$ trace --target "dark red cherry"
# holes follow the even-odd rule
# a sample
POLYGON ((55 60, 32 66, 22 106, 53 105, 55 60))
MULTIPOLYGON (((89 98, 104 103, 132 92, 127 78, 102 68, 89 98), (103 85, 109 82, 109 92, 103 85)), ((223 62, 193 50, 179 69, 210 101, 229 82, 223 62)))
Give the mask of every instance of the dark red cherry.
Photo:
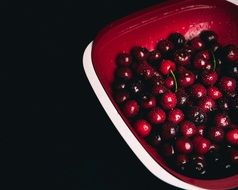
POLYGON ((225 61, 230 62, 234 62, 232 63, 238 62, 238 47, 234 45, 228 45, 224 47, 223 50, 223 56, 225 60, 225 61))
POLYGON ((177 102, 177 100, 176 95, 172 92, 167 92, 163 94, 161 98, 161 104, 163 108, 168 110, 172 109, 176 106, 177 102))
POLYGON ((230 102, 228 98, 226 97, 221 97, 218 101, 217 99, 218 108, 221 110, 225 111, 229 111, 230 109, 230 102))
POLYGON ((188 71, 185 72, 180 74, 178 78, 178 80, 179 86, 183 87, 187 87, 193 85, 195 81, 195 76, 192 72, 188 71))
POLYGON ((131 53, 133 57, 136 61, 142 61, 147 59, 149 52, 145 47, 135 46, 137 47, 133 47, 131 51, 131 53))
POLYGON ((197 128, 197 133, 201 135, 202 136, 204 136, 205 133, 204 132, 206 128, 206 126, 204 125, 198 125, 197 128))
POLYGON ((202 31, 200 34, 200 37, 206 45, 210 47, 211 45, 217 42, 218 38, 217 34, 213 31, 207 30, 206 31, 202 31))
POLYGON ((163 40, 159 41, 159 42, 157 46, 157 48, 162 54, 163 55, 167 57, 168 56, 173 52, 174 48, 174 46, 172 42, 168 40, 163 40))
POLYGON ((210 61, 206 59, 199 56, 196 56, 193 61, 193 67, 197 70, 201 70, 205 69, 208 64, 210 64, 210 61))
POLYGON ((172 110, 171 110, 168 115, 168 120, 173 123, 176 124, 178 124, 184 119, 184 115, 182 110, 177 108, 176 108, 172 110))
POLYGON ((126 53, 122 53, 118 55, 116 59, 116 62, 118 66, 130 66, 132 62, 132 58, 130 54, 126 53))
POLYGON ((141 94, 143 92, 145 87, 144 88, 144 84, 142 80, 139 79, 136 79, 132 80, 130 83, 129 81, 128 87, 130 94, 135 97, 139 95, 137 94, 141 94))
POLYGON ((164 111, 160 108, 156 107, 157 108, 153 108, 148 114, 148 121, 149 119, 150 123, 155 124, 160 124, 164 123, 166 119, 166 115, 164 111))
POLYGON ((176 140, 176 149, 179 153, 186 154, 191 153, 193 150, 193 145, 191 141, 192 140, 190 140, 187 138, 180 138, 176 140))
POLYGON ((176 157, 176 165, 180 170, 184 171, 188 165, 189 163, 189 156, 185 154, 178 154, 176 157))
POLYGON ((151 65, 155 67, 159 66, 159 65, 162 60, 162 56, 159 50, 154 50, 150 52, 148 56, 147 60, 151 65))
POLYGON ((193 122, 196 124, 199 124, 197 125, 205 123, 207 120, 207 115, 201 108, 197 107, 194 107, 190 108, 187 114, 188 118, 193 122))
POLYGON ((160 64, 159 69, 160 73, 164 74, 162 75, 167 75, 172 71, 174 72, 176 68, 176 66, 174 62, 170 60, 163 60, 160 64))
POLYGON ((184 66, 188 65, 190 62, 191 56, 192 55, 185 50, 187 49, 181 48, 183 49, 179 49, 175 52, 173 58, 174 56, 174 60, 176 63, 181 65, 184 66))
POLYGON ((238 144, 238 129, 230 129, 226 134, 226 138, 227 142, 231 145, 237 146, 238 144))
POLYGON ((133 100, 128 100, 123 107, 123 112, 126 117, 131 118, 137 115, 139 111, 139 103, 138 105, 137 101, 133 100))
POLYGON ((230 124, 231 123, 230 118, 228 115, 229 114, 223 113, 217 113, 214 118, 215 126, 223 128, 227 128, 230 124))
POLYGON ((186 90, 180 89, 176 92, 177 102, 177 106, 182 107, 183 107, 188 104, 189 99, 189 95, 184 91, 186 90))
POLYGON ((201 84, 198 83, 193 85, 192 84, 190 92, 192 97, 198 99, 203 97, 206 96, 207 92, 206 88, 201 84))
POLYGON ((127 82, 125 81, 119 80, 115 80, 112 84, 112 89, 117 92, 118 91, 122 91, 126 90, 127 86, 127 82))
POLYGON ((151 79, 154 75, 155 71, 148 63, 144 61, 144 62, 139 63, 136 68, 136 71, 138 75, 143 76, 146 80, 151 79))
POLYGON ((173 33, 169 35, 168 40, 172 42, 175 47, 178 48, 182 47, 185 43, 186 42, 185 38, 182 34, 178 33, 173 33))
POLYGON ((141 107, 145 109, 150 109, 155 107, 157 103, 157 101, 155 97, 150 95, 144 94, 143 96, 142 94, 141 101, 141 107))
POLYGON ((174 146, 168 143, 166 143, 162 145, 160 149, 162 154, 166 157, 171 157, 175 155, 175 153, 174 146))
POLYGON ((148 136, 151 132, 152 127, 151 126, 146 120, 142 119, 138 120, 137 120, 134 125, 134 128, 136 132, 139 136, 143 137, 143 138, 148 136))
POLYGON ((166 141, 169 140, 173 140, 176 136, 176 130, 175 126, 171 123, 167 122, 168 123, 164 123, 162 126, 161 133, 162 140, 166 141))
POLYGON ((119 76, 119 78, 124 80, 128 80, 132 79, 133 75, 133 74, 132 70, 128 67, 119 67, 118 69, 117 67, 116 74, 118 78, 119 76))
POLYGON ((181 134, 183 134, 181 135, 188 138, 193 136, 197 133, 197 129, 195 125, 193 125, 195 124, 189 121, 185 121, 181 123, 180 125, 180 129, 179 129, 181 134))
POLYGON ((196 50, 201 50, 205 48, 205 45, 203 41, 202 41, 200 37, 197 37, 193 38, 190 42, 191 46, 196 50))
POLYGON ((174 78, 172 77, 168 77, 166 78, 164 83, 165 87, 170 89, 174 88, 175 84, 174 78))
POLYGON ((230 152, 229 150, 230 156, 229 154, 230 158, 230 159, 232 163, 237 165, 238 163, 238 150, 234 149, 233 148, 230 152))
POLYGON ((213 99, 213 100, 217 100, 221 98, 222 97, 222 93, 217 87, 213 86, 212 86, 208 88, 207 91, 207 95, 213 99))
POLYGON ((115 101, 119 104, 121 104, 125 102, 129 99, 129 93, 126 91, 121 91, 117 92, 114 96, 115 101))
POLYGON ((211 86, 215 84, 216 83, 218 79, 218 75, 216 71, 204 71, 201 76, 201 80, 203 84, 207 86, 211 86))
POLYGON ((201 154, 202 155, 206 154, 209 150, 211 143, 209 140, 201 136, 196 136, 195 138, 194 136, 193 142, 194 150, 197 154, 201 154))
POLYGON ((159 147, 162 143, 162 139, 160 133, 157 131, 153 132, 152 132, 149 138, 149 143, 154 147, 159 147))
POLYGON ((204 96, 201 100, 200 99, 198 103, 199 109, 200 107, 203 111, 207 113, 215 110, 217 106, 216 103, 211 97, 207 96, 205 98, 204 96))
POLYGON ((222 128, 218 127, 213 127, 209 132, 209 138, 216 143, 219 143, 223 141, 224 137, 224 130, 222 128))
POLYGON ((165 93, 166 92, 168 92, 168 89, 163 85, 154 85, 152 88, 152 94, 156 96, 158 96, 165 93))
POLYGON ((225 92, 234 92, 236 89, 236 80, 233 78, 224 76, 224 77, 221 78, 219 84, 221 89, 225 92))

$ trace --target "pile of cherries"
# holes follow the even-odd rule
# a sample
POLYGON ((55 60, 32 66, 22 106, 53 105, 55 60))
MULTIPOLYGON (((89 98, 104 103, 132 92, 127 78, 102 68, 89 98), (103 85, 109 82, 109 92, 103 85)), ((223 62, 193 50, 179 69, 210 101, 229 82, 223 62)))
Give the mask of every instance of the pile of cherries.
POLYGON ((201 32, 198 36, 188 40, 179 33, 172 33, 165 39, 159 41, 155 49, 149 51, 146 47, 137 46, 133 47, 129 53, 125 52, 119 53, 116 59, 116 65, 115 78, 112 84, 112 91, 114 99, 133 128, 134 132, 144 139, 157 150, 159 155, 163 156, 168 165, 176 171, 188 176, 198 178, 220 178, 233 175, 237 173, 238 165, 238 94, 237 90, 238 70, 238 47, 232 44, 226 45, 219 44, 217 34, 213 31, 206 30, 201 32))

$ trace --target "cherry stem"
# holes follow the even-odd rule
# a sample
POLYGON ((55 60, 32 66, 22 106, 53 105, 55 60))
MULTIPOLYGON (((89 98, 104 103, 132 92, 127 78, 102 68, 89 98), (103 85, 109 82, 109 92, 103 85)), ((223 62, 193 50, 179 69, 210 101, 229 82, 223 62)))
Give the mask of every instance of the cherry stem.
POLYGON ((175 92, 177 92, 178 86, 177 80, 175 75, 173 71, 171 69, 170 72, 174 80, 175 84, 175 92))
POLYGON ((211 51, 212 56, 213 60, 213 71, 217 70, 216 69, 217 63, 214 53, 211 51))

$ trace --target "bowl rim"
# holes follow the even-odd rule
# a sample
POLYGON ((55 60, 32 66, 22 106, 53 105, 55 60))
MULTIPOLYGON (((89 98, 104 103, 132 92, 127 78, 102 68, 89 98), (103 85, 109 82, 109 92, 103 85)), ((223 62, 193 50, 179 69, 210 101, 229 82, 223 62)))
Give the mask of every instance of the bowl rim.
MULTIPOLYGON (((87 77, 93 89, 93 90, 105 111, 116 128, 120 134, 127 144, 138 158, 149 171, 154 175, 163 181, 169 184, 183 189, 194 190, 209 190, 204 188, 193 185, 182 180, 170 173, 156 162, 153 158, 140 143, 128 127, 125 122, 117 111, 107 94, 102 85, 96 73, 92 60, 92 55, 93 41, 91 41, 86 48, 83 55, 83 67, 87 77)), ((238 5, 238 0, 223 0, 237 5, 238 5)))

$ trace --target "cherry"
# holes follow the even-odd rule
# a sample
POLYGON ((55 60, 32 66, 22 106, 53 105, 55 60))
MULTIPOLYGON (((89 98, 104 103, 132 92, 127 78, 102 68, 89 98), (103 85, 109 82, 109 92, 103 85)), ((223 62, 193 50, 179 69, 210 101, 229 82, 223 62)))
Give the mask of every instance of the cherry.
POLYGON ((215 102, 211 97, 207 96, 203 98, 198 102, 199 109, 200 108, 205 112, 207 113, 216 109, 216 104, 215 102))
POLYGON ((113 91, 118 92, 116 91, 121 91, 126 90, 127 86, 127 82, 125 81, 117 80, 113 82, 112 87, 113 91))
POLYGON ((194 135, 196 134, 197 130, 196 126, 194 125, 195 124, 189 121, 185 121, 181 123, 180 126, 180 132, 182 135, 182 136, 190 138, 189 137, 195 136, 194 135))
POLYGON ((172 109, 176 106, 177 102, 177 99, 175 94, 171 92, 167 92, 163 94, 161 98, 161 104, 163 108, 168 110, 172 109))
POLYGON ((150 123, 155 124, 160 124, 164 123, 164 122, 166 119, 166 115, 164 111, 160 108, 156 107, 157 108, 153 108, 148 114, 148 121, 149 119, 150 123))
POLYGON ((149 53, 147 60, 151 65, 157 67, 162 60, 162 56, 159 50, 153 50, 153 51, 149 53))
POLYGON ((167 77, 165 80, 165 84, 164 82, 165 87, 170 89, 174 87, 175 85, 175 83, 173 77, 167 77))
POLYGON ((116 64, 117 62, 118 66, 130 66, 132 62, 132 58, 130 54, 126 53, 122 53, 118 55, 116 59, 116 64))
POLYGON ((168 75, 172 70, 174 72, 176 68, 175 63, 173 61, 169 60, 163 60, 160 65, 159 67, 159 71, 164 75, 168 75))
POLYGON ((207 46, 211 46, 213 44, 217 42, 218 38, 216 33, 212 31, 206 30, 207 31, 203 31, 200 33, 200 37, 207 46))
POLYGON ((226 61, 231 62, 235 63, 233 62, 238 62, 238 47, 237 47, 234 45, 228 45, 224 47, 223 50, 223 56, 225 60, 226 61))
POLYGON ((154 96, 150 96, 145 94, 143 96, 142 94, 141 100, 142 98, 141 107, 145 109, 150 109, 155 107, 157 102, 156 98, 154 96))
POLYGON ((204 132, 206 128, 206 126, 204 125, 200 125, 198 126, 197 127, 197 133, 201 135, 202 136, 204 136, 205 133, 204 132))
POLYGON ((157 48, 157 49, 163 54, 161 55, 168 56, 173 52, 174 48, 174 46, 172 42, 168 40, 162 40, 158 43, 157 48))
POLYGON ((223 128, 227 128, 230 124, 231 122, 229 116, 225 113, 217 113, 214 118, 215 126, 223 128))
POLYGON ((202 57, 198 56, 196 56, 193 61, 193 66, 196 70, 200 70, 205 69, 208 64, 210 64, 210 61, 202 57))
POLYGON ((206 154, 209 150, 211 143, 209 140, 201 136, 196 136, 195 138, 194 136, 193 142, 194 150, 197 154, 201 154, 202 155, 206 154))
POLYGON ((192 84, 190 92, 192 97, 196 98, 198 99, 203 97, 206 96, 207 92, 206 88, 201 84, 198 83, 193 85, 192 84))
POLYGON ((183 171, 184 170, 185 170, 189 163, 189 159, 188 155, 184 154, 178 154, 176 158, 176 165, 179 169, 183 171))
POLYGON ((191 46, 196 50, 201 50, 205 48, 205 45, 203 41, 202 41, 200 37, 197 37, 193 38, 190 42, 191 46))
POLYGON ((116 75, 120 78, 124 80, 128 80, 132 79, 133 75, 133 74, 130 68, 128 67, 119 67, 116 72, 116 75))
POLYGON ((236 80, 230 77, 227 77, 225 76, 221 78, 219 84, 221 89, 225 92, 234 92, 236 89, 236 80))
POLYGON ((162 139, 160 133, 158 131, 154 131, 156 132, 151 133, 149 140, 149 143, 154 147, 159 147, 162 143, 162 139))
POLYGON ((218 107, 219 109, 225 111, 229 111, 230 110, 229 99, 226 97, 222 97, 217 101, 218 107))
POLYGON ((207 115, 201 108, 197 107, 194 107, 190 108, 190 109, 188 113, 188 118, 196 124, 202 124, 206 122, 207 120, 207 115))
POLYGON ((192 72, 188 71, 185 72, 180 74, 178 80, 179 86, 183 87, 187 87, 193 85, 195 81, 195 76, 192 72))
POLYGON ((207 91, 207 95, 213 99, 213 100, 217 100, 222 97, 222 93, 217 87, 213 86, 212 86, 210 87, 209 87, 207 91))
POLYGON ((209 132, 209 138, 216 143, 219 143, 223 141, 224 137, 224 130, 222 128, 218 127, 213 127, 209 132))
POLYGON ((129 93, 126 91, 119 91, 121 92, 117 92, 114 97, 115 101, 119 104, 121 104, 125 102, 129 99, 129 93))
POLYGON ((173 58, 174 56, 174 61, 178 64, 183 65, 181 66, 185 66, 189 64, 191 58, 191 54, 189 52, 188 53, 186 49, 182 48, 183 49, 179 49, 175 52, 173 58))
POLYGON ((137 120, 134 125, 134 128, 138 135, 139 135, 144 138, 145 137, 147 137, 151 132, 152 127, 151 126, 146 120, 140 119, 141 120, 137 120))
POLYGON ((185 138, 180 138, 176 140, 176 149, 179 153, 186 154, 191 153, 193 151, 193 147, 192 143, 189 139, 185 138))
POLYGON ((131 53, 134 59, 138 61, 146 60, 147 56, 148 57, 149 52, 145 47, 141 47, 138 46, 134 47, 133 47, 131 51, 131 53))
POLYGON ((165 141, 174 139, 176 135, 176 130, 175 126, 171 123, 167 123, 169 122, 165 123, 162 125, 161 134, 162 139, 165 141))
POLYGON ((163 85, 154 85, 152 88, 152 94, 156 96, 163 94, 169 90, 163 85))
POLYGON ((131 95, 135 97, 136 95, 137 97, 139 93, 140 95, 144 90, 145 86, 144 88, 144 84, 142 80, 138 79, 135 79, 131 81, 128 85, 129 93, 130 91, 131 95))
POLYGON ((230 129, 226 134, 226 139, 229 144, 234 145, 236 145, 234 146, 238 145, 238 129, 230 129))
POLYGON ((216 71, 204 71, 201 76, 201 81, 202 81, 204 85, 208 86, 212 86, 213 85, 217 82, 218 78, 218 75, 216 71))
POLYGON ((179 124, 184 118, 184 115, 182 110, 177 108, 176 108, 172 110, 171 110, 168 115, 168 121, 169 121, 175 124, 179 124))
POLYGON ((186 90, 180 89, 176 92, 177 102, 177 106, 179 107, 183 107, 188 104, 189 99, 189 95, 184 91, 186 90))
POLYGON ((137 65, 136 71, 138 75, 142 76, 146 79, 151 79, 154 75, 155 71, 154 70, 148 63, 144 61, 137 65))
POLYGON ((178 33, 173 33, 169 35, 168 40, 172 42, 175 47, 178 48, 182 47, 185 43, 185 41, 186 41, 184 36, 182 34, 178 33))
POLYGON ((139 111, 139 103, 138 105, 137 101, 133 100, 128 100, 125 104, 123 108, 123 112, 125 116, 129 118, 133 117, 137 115, 139 111))
POLYGON ((231 162, 237 165, 238 163, 238 151, 236 149, 232 149, 230 152, 230 156, 229 154, 231 162))
POLYGON ((161 149, 161 153, 166 157, 171 157, 175 155, 175 153, 174 146, 168 143, 166 143, 162 145, 161 149))

